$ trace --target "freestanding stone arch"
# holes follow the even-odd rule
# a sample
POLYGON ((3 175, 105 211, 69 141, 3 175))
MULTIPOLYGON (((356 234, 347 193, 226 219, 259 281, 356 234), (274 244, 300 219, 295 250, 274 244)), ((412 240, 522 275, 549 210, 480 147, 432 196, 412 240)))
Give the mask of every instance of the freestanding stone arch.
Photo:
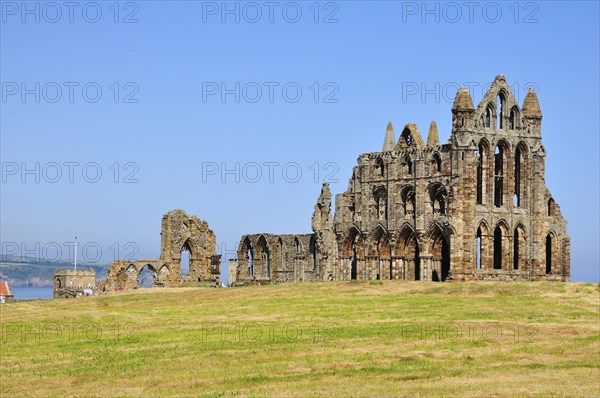
POLYGON ((104 286, 106 290, 126 290, 138 287, 140 273, 144 267, 148 267, 154 273, 154 286, 167 287, 178 285, 182 283, 212 281, 216 275, 211 270, 211 259, 216 253, 216 236, 205 221, 200 220, 197 216, 191 216, 182 210, 173 210, 162 216, 161 243, 160 259, 120 260, 115 261, 109 269, 107 281, 104 286), (181 276, 181 254, 183 250, 188 250, 190 254, 190 267, 187 275, 181 276))

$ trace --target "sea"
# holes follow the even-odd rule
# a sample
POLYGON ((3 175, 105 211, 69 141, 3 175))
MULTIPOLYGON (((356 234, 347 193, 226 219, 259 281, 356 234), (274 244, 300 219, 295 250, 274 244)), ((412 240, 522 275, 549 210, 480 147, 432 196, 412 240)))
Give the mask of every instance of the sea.
POLYGON ((45 300, 53 298, 53 287, 10 287, 11 292, 14 296, 15 300, 45 300))

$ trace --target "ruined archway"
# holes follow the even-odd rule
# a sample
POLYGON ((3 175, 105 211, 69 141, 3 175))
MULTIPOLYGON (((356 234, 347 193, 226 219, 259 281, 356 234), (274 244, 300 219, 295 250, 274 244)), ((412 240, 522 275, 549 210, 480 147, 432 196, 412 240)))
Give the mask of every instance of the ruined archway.
POLYGON ((522 269, 527 266, 526 261, 526 238, 525 231, 522 225, 520 223, 514 228, 513 247, 513 269, 516 270, 522 269))
POLYGON ((508 236, 509 230, 506 223, 504 221, 500 221, 496 226, 494 230, 493 241, 493 268, 499 270, 504 268, 508 262, 508 257, 507 250, 511 250, 508 247, 508 236))
POLYGON ((476 269, 486 270, 490 268, 491 260, 490 262, 491 248, 492 244, 488 225, 485 221, 481 221, 478 227, 476 234, 476 256, 475 254, 476 262, 476 269))
POLYGON ((430 256, 431 280, 434 281, 446 281, 450 275, 451 269, 450 246, 450 237, 439 225, 435 224, 429 235, 428 244, 428 251, 430 256))
POLYGON ((180 262, 179 260, 180 268, 180 277, 182 278, 186 277, 190 274, 192 253, 192 248, 191 250, 189 239, 184 242, 184 243, 181 249, 180 254, 180 262))
POLYGON ((349 275, 351 280, 355 280, 359 278, 359 273, 364 267, 365 256, 364 249, 364 241, 359 230, 355 227, 351 227, 347 233, 342 248, 342 255, 348 260, 349 275))
POLYGON ((259 275, 263 278, 269 279, 271 276, 271 254, 269 246, 265 237, 261 235, 257 243, 256 253, 257 255, 254 261, 256 265, 256 269, 254 275, 259 275))
POLYGON ((378 224, 369 237, 369 257, 371 262, 370 267, 373 271, 372 277, 377 280, 382 279, 392 279, 392 268, 391 249, 389 236, 384 227, 380 224, 378 224))
POLYGON ((484 138, 482 138, 479 143, 478 147, 477 158, 476 182, 477 186, 476 191, 476 204, 484 204, 488 203, 487 198, 487 190, 488 182, 490 179, 489 157, 490 147, 489 142, 484 138))
POLYGON ((391 273, 391 279, 420 280, 421 278, 421 266, 418 240, 415 232, 413 228, 406 223, 401 229, 396 240, 395 253, 396 260, 391 273))
POLYGON ((138 287, 145 288, 151 288, 155 286, 158 278, 158 274, 152 265, 146 263, 140 270, 137 277, 138 287))

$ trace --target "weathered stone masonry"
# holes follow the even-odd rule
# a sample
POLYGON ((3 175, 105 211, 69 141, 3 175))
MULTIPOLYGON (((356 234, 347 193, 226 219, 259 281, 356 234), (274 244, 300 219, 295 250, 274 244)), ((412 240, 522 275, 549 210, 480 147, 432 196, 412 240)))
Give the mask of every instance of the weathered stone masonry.
POLYGON ((295 235, 254 234, 242 236, 239 246, 237 263, 230 260, 230 284, 242 285, 259 281, 270 283, 362 279, 393 279, 435 281, 456 280, 553 280, 568 281, 570 276, 570 240, 558 205, 545 185, 545 151, 541 138, 542 115, 536 94, 531 88, 520 108, 504 77, 498 75, 476 110, 467 89, 458 90, 452 109, 452 128, 450 141, 440 145, 436 123, 432 121, 426 144, 415 124, 406 124, 396 143, 393 125, 388 124, 382 151, 360 155, 346 192, 336 195, 335 217, 331 213, 331 192, 325 183, 315 207, 312 223, 313 234, 295 235))
POLYGON ((107 281, 100 289, 111 290, 128 289, 138 287, 140 275, 144 268, 149 268, 153 272, 155 286, 173 287, 183 283, 209 281, 216 282, 212 279, 218 278, 218 273, 211 269, 211 261, 215 263, 216 249, 216 239, 215 235, 206 222, 195 216, 190 216, 182 210, 173 210, 164 215, 162 219, 161 246, 160 259, 120 260, 114 262, 109 269, 107 281), (186 275, 181 276, 181 255, 184 250, 189 251, 189 270, 186 275))

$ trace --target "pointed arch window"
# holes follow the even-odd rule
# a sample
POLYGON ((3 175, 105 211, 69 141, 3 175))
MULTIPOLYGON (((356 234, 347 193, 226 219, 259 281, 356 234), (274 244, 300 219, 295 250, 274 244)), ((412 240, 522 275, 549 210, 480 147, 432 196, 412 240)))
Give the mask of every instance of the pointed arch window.
POLYGON ((281 270, 283 271, 285 270, 286 256, 286 250, 285 245, 280 237, 279 242, 281 257, 281 270))
POLYGON ((492 113, 492 106, 490 105, 489 104, 486 108, 484 119, 484 127, 490 128, 491 127, 492 113))
POLYGON ((502 233, 502 229, 499 224, 494 231, 494 248, 493 252, 494 262, 494 269, 502 269, 503 256, 502 249, 503 251, 502 244, 502 240, 503 238, 502 233))
POLYGON ((433 174, 441 173, 442 169, 442 163, 440 155, 438 153, 434 153, 431 160, 432 170, 433 174))
POLYGON ((505 150, 503 146, 499 144, 496 148, 494 156, 494 203, 496 207, 503 207, 504 181, 504 164, 505 150))
POLYGON ((509 129, 513 130, 519 127, 519 112, 517 107, 513 106, 510 111, 509 118, 509 129))
POLYGON ((405 187, 401 192, 401 197, 405 218, 410 218, 414 216, 415 212, 415 192, 413 187, 405 187))
POLYGON ((497 97, 496 104, 496 112, 497 110, 496 119, 496 128, 500 129, 504 129, 505 109, 506 98, 503 92, 501 91, 500 91, 497 97))
POLYGON ((405 128, 402 133, 401 136, 401 138, 404 142, 407 147, 409 147, 412 145, 413 141, 413 137, 411 131, 408 129, 410 128, 405 128))
POLYGON ((522 157, 521 153, 521 149, 518 145, 515 151, 515 159, 514 182, 515 183, 514 190, 514 207, 521 207, 521 157, 522 157))
POLYGON ((441 184, 438 183, 431 186, 430 191, 430 198, 432 203, 433 211, 433 215, 446 215, 447 210, 446 205, 447 192, 445 187, 441 184))
POLYGON ((481 227, 478 227, 476 237, 476 269, 482 269, 482 234, 481 227))
POLYGON ((408 176, 413 174, 413 164, 409 156, 407 156, 404 158, 403 165, 403 169, 405 176, 408 176))
POLYGON ((553 238, 550 233, 549 233, 546 238, 545 247, 545 253, 546 251, 545 260, 545 270, 546 274, 550 274, 552 273, 552 269, 553 263, 552 265, 553 249, 553 238))
POLYGON ((376 175, 380 177, 384 177, 385 175, 385 168, 384 163, 381 157, 378 157, 375 162, 375 165, 376 175))
POLYGON ((311 238, 310 243, 310 249, 312 264, 312 269, 313 271, 317 269, 317 246, 315 236, 314 238, 314 234, 311 238))
POLYGON ((377 216, 378 220, 388 220, 387 191, 384 187, 380 187, 375 189, 374 194, 374 198, 376 205, 377 216))
POLYGON ((477 159, 477 166, 476 177, 477 181, 476 196, 476 204, 483 204, 483 198, 485 197, 486 185, 486 178, 485 178, 487 167, 487 161, 488 155, 487 146, 484 141, 481 141, 478 146, 477 159))
POLYGON ((547 209, 547 215, 552 217, 553 216, 555 215, 555 202, 553 198, 551 198, 548 200, 547 209))

